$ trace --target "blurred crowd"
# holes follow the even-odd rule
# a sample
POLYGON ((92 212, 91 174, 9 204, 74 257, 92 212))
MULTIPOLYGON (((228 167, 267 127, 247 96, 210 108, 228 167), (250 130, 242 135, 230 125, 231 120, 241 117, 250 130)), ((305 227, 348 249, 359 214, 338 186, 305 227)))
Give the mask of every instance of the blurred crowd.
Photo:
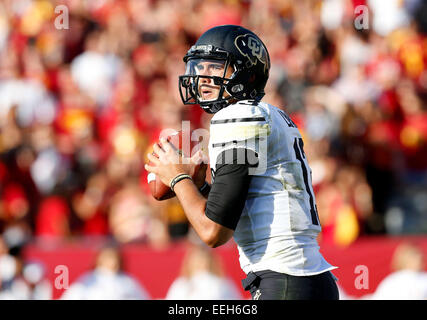
POLYGON ((426 110, 427 78, 426 2, 419 0, 299 0, 116 0, 3 0, 0 5, 0 236, 9 251, 17 251, 31 240, 67 240, 82 237, 98 238, 111 237, 120 243, 143 242, 159 248, 188 234, 188 223, 177 199, 158 202, 151 197, 143 167, 147 154, 163 129, 181 129, 182 121, 189 121, 192 128, 207 128, 210 117, 197 107, 181 105, 178 88, 178 76, 184 72, 183 56, 199 35, 209 28, 220 24, 240 24, 256 32, 265 43, 271 56, 272 67, 264 101, 282 108, 292 117, 303 133, 306 153, 311 165, 318 209, 323 229, 320 241, 328 244, 348 246, 362 234, 402 234, 427 232, 427 114, 426 110))
POLYGON ((359 297, 355 297, 347 294, 345 290, 338 284, 341 300, 355 300, 359 299, 364 300, 427 300, 427 286, 426 257, 425 251, 420 244, 415 241, 408 240, 404 240, 397 245, 393 252, 390 263, 390 273, 385 276, 379 283, 373 293, 363 295, 359 297))

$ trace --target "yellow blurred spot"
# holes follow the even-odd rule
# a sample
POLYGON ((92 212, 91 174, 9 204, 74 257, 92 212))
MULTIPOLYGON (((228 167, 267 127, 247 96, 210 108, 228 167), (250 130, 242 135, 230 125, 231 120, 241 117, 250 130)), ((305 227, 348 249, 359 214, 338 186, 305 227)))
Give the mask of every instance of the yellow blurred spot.
POLYGON ((414 128, 409 126, 407 126, 401 131, 400 135, 400 139, 402 144, 407 147, 412 148, 416 147, 419 143, 420 139, 420 135, 418 131, 414 128))
POLYGON ((73 109, 71 108, 64 111, 65 113, 63 117, 62 123, 65 128, 73 133, 78 135, 86 132, 90 127, 92 123, 91 117, 87 111, 80 109, 73 109))
POLYGON ((131 155, 136 151, 137 145, 137 138, 135 133, 131 130, 126 129, 122 129, 117 132, 117 133, 113 141, 113 143, 116 153, 121 156, 127 156, 131 155))
POLYGON ((33 2, 31 7, 26 11, 22 17, 21 22, 20 28, 22 33, 29 36, 33 36, 39 33, 44 23, 50 19, 53 15, 53 11, 54 9, 52 4, 48 1, 41 0, 33 2))
POLYGON ((186 222, 187 220, 185 213, 182 207, 175 197, 174 199, 171 199, 167 207, 167 219, 170 224, 186 222))
POLYGON ((409 43, 402 48, 402 52, 401 56, 406 70, 411 77, 416 77, 420 75, 424 69, 423 56, 421 45, 416 43, 409 43))
POLYGON ((335 230, 334 237, 335 243, 341 246, 347 246, 354 242, 357 238, 359 234, 359 227, 355 210, 349 205, 344 205, 339 211, 336 218, 335 225, 335 230))

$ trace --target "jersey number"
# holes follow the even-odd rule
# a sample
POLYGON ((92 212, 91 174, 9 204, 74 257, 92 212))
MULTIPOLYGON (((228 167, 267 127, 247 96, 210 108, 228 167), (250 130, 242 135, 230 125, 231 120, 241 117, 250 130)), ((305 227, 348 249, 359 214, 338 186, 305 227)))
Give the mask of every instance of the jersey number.
POLYGON ((294 143, 294 149, 296 154, 296 158, 300 161, 302 169, 304 181, 307 193, 308 193, 309 197, 310 207, 310 211, 313 225, 320 225, 319 223, 318 216, 317 207, 314 200, 314 197, 311 190, 309 181, 308 176, 308 169, 306 165, 305 164, 304 160, 306 157, 303 148, 303 142, 302 138, 295 138, 294 143))

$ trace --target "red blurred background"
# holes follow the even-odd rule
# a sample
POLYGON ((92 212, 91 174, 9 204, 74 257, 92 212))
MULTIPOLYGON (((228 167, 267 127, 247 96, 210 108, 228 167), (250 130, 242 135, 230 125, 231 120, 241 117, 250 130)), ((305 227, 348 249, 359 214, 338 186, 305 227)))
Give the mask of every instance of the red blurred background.
MULTIPOLYGON (((190 121, 192 129, 208 127, 210 117, 197 107, 183 106, 178 94, 178 75, 184 72, 183 56, 199 35, 212 26, 223 24, 240 24, 256 32, 267 45, 272 61, 271 73, 264 100, 287 111, 303 133, 306 153, 313 172, 313 180, 319 214, 323 228, 319 243, 329 262, 340 267, 336 272, 343 289, 353 298, 372 291, 380 280, 393 272, 389 264, 399 238, 415 235, 421 239, 421 253, 427 254, 424 242, 427 231, 427 77, 426 2, 418 0, 303 0, 299 1, 283 0, 96 0, 5 0, 0 3, 0 297, 29 298, 43 278, 53 285, 54 265, 70 264, 70 284, 86 271, 93 270, 96 253, 102 248, 97 243, 113 242, 123 252, 132 274, 156 298, 162 298, 171 279, 183 274, 179 264, 184 254, 182 244, 192 232, 177 199, 159 202, 150 197, 144 168, 145 157, 163 129, 181 129, 182 121, 190 121), (370 290, 363 292, 354 287, 354 264, 370 266, 372 277, 370 290), (30 258, 40 258, 36 265, 30 258), (166 264, 166 271, 158 272, 166 264)), ((230 276, 240 290, 237 254, 232 246, 215 250, 224 260, 225 269, 216 266, 216 275, 230 276)), ((60 297, 56 288, 44 297, 60 297)), ((417 271, 425 271, 424 263, 417 271)))

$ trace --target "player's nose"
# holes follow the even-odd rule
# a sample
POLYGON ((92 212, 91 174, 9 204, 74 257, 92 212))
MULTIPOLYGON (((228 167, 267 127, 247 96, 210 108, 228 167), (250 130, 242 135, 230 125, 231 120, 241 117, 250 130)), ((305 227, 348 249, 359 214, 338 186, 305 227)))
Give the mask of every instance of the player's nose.
POLYGON ((202 77, 204 76, 200 77, 200 83, 205 84, 209 84, 211 80, 210 78, 206 77, 202 77))

